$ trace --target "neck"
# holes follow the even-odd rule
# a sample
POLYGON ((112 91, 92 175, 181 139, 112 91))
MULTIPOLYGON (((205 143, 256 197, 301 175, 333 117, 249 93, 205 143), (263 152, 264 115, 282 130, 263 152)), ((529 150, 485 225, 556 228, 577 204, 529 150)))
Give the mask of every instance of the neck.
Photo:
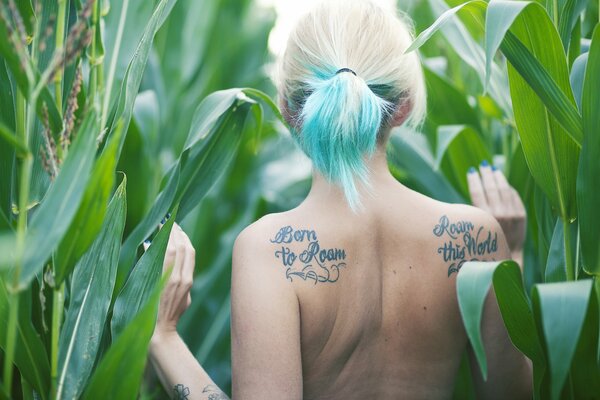
MULTIPOLYGON (((379 146, 375 153, 370 158, 366 158, 365 162, 368 172, 368 178, 370 185, 368 189, 359 181, 356 182, 361 200, 365 206, 369 197, 376 196, 384 187, 388 187, 392 184, 397 184, 396 180, 392 175, 388 167, 385 146, 379 146)), ((349 208, 343 191, 340 187, 327 181, 317 170, 313 169, 313 176, 311 189, 305 201, 308 203, 327 204, 328 208, 335 207, 344 207, 349 208)))

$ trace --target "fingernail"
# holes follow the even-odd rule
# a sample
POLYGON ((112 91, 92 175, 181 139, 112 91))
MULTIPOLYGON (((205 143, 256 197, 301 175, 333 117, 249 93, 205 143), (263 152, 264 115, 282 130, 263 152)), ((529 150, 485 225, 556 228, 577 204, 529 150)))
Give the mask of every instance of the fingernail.
POLYGON ((167 213, 166 218, 167 219, 169 219, 171 215, 171 213, 167 213))
POLYGON ((483 160, 481 163, 481 166, 485 167, 489 166, 489 162, 487 160, 483 160))
POLYGON ((476 169, 474 167, 470 167, 468 170, 468 172, 469 174, 476 173, 476 169))
POLYGON ((149 239, 147 239, 143 242, 146 244, 150 244, 151 242, 151 240, 149 239))
POLYGON ((165 224, 166 220, 164 217, 161 221, 161 224, 165 224))
POLYGON ((499 169, 494 165, 491 166, 492 171, 495 171, 499 169))

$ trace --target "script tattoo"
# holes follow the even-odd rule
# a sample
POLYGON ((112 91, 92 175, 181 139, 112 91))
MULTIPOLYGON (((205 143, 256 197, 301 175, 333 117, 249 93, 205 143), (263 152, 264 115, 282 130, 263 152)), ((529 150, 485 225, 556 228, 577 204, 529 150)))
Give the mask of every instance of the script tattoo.
POLYGON ((207 385, 209 386, 205 386, 202 392, 208 394, 207 400, 228 400, 230 399, 216 386, 212 385, 207 385))
POLYGON ((293 282, 293 277, 298 277, 304 280, 313 280, 315 284, 318 282, 335 282, 339 279, 340 269, 346 266, 346 253, 344 249, 334 248, 322 248, 319 242, 315 231, 306 229, 295 229, 290 226, 283 226, 269 242, 279 245, 274 252, 275 257, 281 260, 282 264, 286 269, 286 278, 293 282), (285 245, 296 242, 305 244, 305 249, 298 254, 285 245))
POLYGON ((489 258, 494 260, 491 254, 497 252, 497 233, 489 230, 486 231, 483 227, 475 227, 473 223, 469 221, 461 221, 451 222, 447 216, 443 215, 433 229, 433 234, 446 240, 442 246, 437 248, 437 253, 443 257, 444 262, 449 263, 448 270, 448 278, 453 273, 457 273, 465 262, 472 261, 484 261, 489 258))

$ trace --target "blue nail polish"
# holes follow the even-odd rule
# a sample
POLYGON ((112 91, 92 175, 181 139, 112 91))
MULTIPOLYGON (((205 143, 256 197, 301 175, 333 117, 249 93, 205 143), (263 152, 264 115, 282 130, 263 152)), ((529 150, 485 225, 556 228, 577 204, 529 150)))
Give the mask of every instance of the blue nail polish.
POLYGON ((469 174, 476 173, 476 169, 474 167, 470 167, 468 170, 468 172, 469 174))
POLYGON ((499 169, 494 165, 491 166, 492 171, 495 171, 499 169))
POLYGON ((164 217, 161 221, 161 224, 165 224, 166 220, 164 217))
POLYGON ((481 166, 485 167, 489 166, 489 162, 487 160, 483 160, 481 163, 481 166))
POLYGON ((150 239, 147 239, 143 242, 146 244, 150 244, 151 243, 150 239))
POLYGON ((166 218, 167 219, 169 219, 171 215, 171 213, 167 213, 166 218))

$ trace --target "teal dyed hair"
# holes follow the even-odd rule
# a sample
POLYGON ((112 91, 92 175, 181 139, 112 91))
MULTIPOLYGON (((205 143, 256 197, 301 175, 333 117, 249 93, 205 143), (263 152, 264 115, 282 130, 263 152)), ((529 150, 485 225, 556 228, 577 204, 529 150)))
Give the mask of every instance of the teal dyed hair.
POLYGON ((293 136, 304 152, 312 159, 315 170, 330 182, 341 187, 352 209, 359 210, 361 203, 360 193, 369 193, 369 174, 367 161, 384 141, 388 128, 404 120, 413 125, 418 125, 425 113, 425 88, 420 61, 416 52, 404 53, 413 39, 409 21, 397 16, 392 9, 386 9, 370 0, 327 0, 319 3, 311 12, 299 19, 289 38, 285 52, 279 61, 277 86, 285 106, 282 111, 293 130, 293 136), (398 109, 406 113, 399 116, 395 115, 398 109))
POLYGON ((316 169, 331 182, 340 184, 350 205, 355 210, 360 204, 357 187, 357 180, 368 186, 368 172, 364 161, 364 157, 370 157, 376 150, 379 131, 392 106, 389 102, 377 96, 369 87, 363 79, 348 72, 336 73, 336 69, 331 68, 324 72, 315 73, 316 79, 306 82, 310 93, 306 99, 300 114, 301 122, 300 132, 294 136, 305 153, 310 156, 316 169))

